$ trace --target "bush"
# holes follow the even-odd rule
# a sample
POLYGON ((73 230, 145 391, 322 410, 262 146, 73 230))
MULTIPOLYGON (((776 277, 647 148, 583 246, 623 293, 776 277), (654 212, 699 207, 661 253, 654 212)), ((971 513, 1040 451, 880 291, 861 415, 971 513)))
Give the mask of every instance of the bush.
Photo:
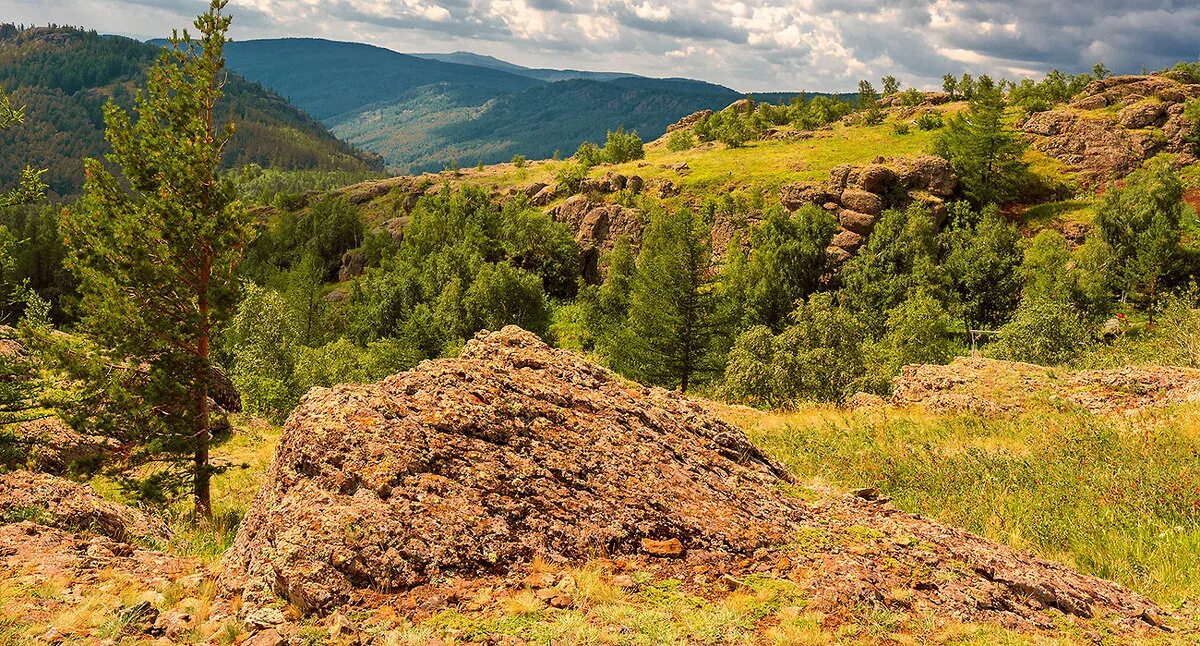
POLYGON ((909 135, 910 130, 909 125, 905 123, 898 123, 894 124, 894 133, 901 136, 909 135))
POLYGON ((607 162, 617 164, 644 158, 643 142, 636 131, 626 132, 622 125, 615 131, 609 131, 603 151, 604 158, 607 162))
POLYGON ((578 148, 574 156, 577 163, 589 169, 602 163, 605 161, 604 153, 596 144, 589 142, 584 142, 578 148))
POLYGON ((1197 296, 1194 283, 1188 293, 1182 296, 1173 296, 1165 299, 1159 324, 1159 329, 1168 342, 1177 349, 1192 368, 1200 368, 1200 309, 1197 309, 1197 296))
POLYGON ((1058 299, 1033 296, 1023 299, 1011 321, 1002 327, 992 352, 998 358, 1047 365, 1057 365, 1067 362, 1093 343, 1093 335, 1083 317, 1071 304, 1058 299))
POLYGON ((909 298, 888 313, 886 333, 884 343, 892 373, 898 372, 904 364, 945 364, 954 353, 952 340, 950 336, 951 320, 949 314, 939 301, 931 296, 923 288, 918 288, 909 298))
POLYGON ((909 88, 898 95, 902 106, 907 107, 915 107, 921 105, 925 100, 924 93, 914 88, 909 88))
POLYGON ((571 194, 578 193, 581 187, 582 182, 586 179, 589 171, 589 166, 581 160, 573 163, 569 162, 562 164, 556 172, 556 181, 560 189, 564 192, 571 194))
POLYGON ((754 404, 785 405, 805 400, 834 401, 847 398, 863 386, 867 360, 863 354, 865 331, 852 314, 835 304, 830 293, 819 293, 812 296, 795 311, 793 325, 775 337, 767 326, 754 326, 739 336, 729 356, 722 388, 725 395, 734 399, 754 404))
MULTIPOLYGON (((527 163, 527 159, 522 155, 518 154, 513 156, 511 162, 515 168, 520 169, 526 168, 527 163)), ((482 166, 482 163, 479 164, 482 166)))
POLYGON ((917 117, 916 122, 917 127, 923 131, 929 131, 938 129, 944 126, 943 122, 942 113, 936 110, 930 110, 923 113, 917 117))
POLYGON ((674 152, 679 152, 691 149, 696 146, 696 138, 690 129, 680 129, 672 133, 668 139, 667 146, 668 150, 674 152))

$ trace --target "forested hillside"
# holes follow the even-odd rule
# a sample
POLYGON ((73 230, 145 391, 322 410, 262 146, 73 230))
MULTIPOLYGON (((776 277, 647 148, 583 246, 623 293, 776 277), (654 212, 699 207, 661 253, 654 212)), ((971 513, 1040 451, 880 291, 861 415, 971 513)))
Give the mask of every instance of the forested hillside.
MULTIPOLYGON (((48 170, 43 179, 54 194, 64 196, 77 194, 83 182, 82 158, 103 156, 107 152, 102 119, 102 107, 110 99, 127 108, 160 48, 123 37, 107 36, 68 27, 18 29, 12 25, 0 26, 0 82, 10 93, 15 104, 25 106, 26 127, 1 132, 0 184, 12 184, 26 163, 48 170)), ((344 170, 367 170, 378 161, 333 137, 324 126, 288 103, 281 96, 232 74, 225 83, 225 97, 219 107, 218 119, 237 121, 239 131, 226 152, 225 164, 234 167, 252 163, 281 168, 344 170)))
MULTIPOLYGON (((696 110, 721 108, 740 97, 734 90, 705 82, 598 74, 545 74, 499 68, 503 65, 478 66, 410 56, 367 45, 311 39, 280 39, 230 43, 228 57, 230 68, 274 90, 322 121, 344 140, 383 156, 396 172, 437 171, 449 166, 508 161, 515 153, 531 158, 573 151, 581 142, 603 138, 606 130, 621 124, 648 137, 660 136, 668 124, 696 110)), ((476 60, 460 56, 454 60, 476 60)))

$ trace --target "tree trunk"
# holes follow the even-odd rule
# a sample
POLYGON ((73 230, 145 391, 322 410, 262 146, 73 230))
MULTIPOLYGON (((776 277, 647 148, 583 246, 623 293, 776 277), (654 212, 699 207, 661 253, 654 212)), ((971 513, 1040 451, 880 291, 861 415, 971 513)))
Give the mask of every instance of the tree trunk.
POLYGON ((194 487, 194 499, 195 515, 208 519, 212 518, 211 495, 211 473, 209 467, 209 447, 211 436, 209 425, 209 413, 207 379, 206 375, 197 389, 198 407, 198 425, 196 438, 193 469, 194 487))

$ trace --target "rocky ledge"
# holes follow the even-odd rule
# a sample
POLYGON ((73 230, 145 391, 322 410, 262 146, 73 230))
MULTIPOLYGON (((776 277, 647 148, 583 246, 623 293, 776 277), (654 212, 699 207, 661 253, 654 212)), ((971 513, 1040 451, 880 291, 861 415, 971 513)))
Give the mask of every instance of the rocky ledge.
POLYGON ((681 572, 702 571, 723 581, 766 571, 795 580, 808 592, 811 609, 836 613, 864 605, 893 606, 964 621, 991 621, 1018 628, 1053 628, 1062 622, 1102 620, 1121 632, 1155 630, 1165 616, 1152 602, 1116 585, 897 509, 873 490, 851 495, 797 488, 781 466, 753 446, 739 430, 715 418, 696 402, 675 393, 634 385, 568 351, 551 349, 529 332, 510 326, 497 333, 479 333, 458 358, 432 361, 373 385, 347 385, 311 391, 288 421, 268 474, 225 560, 221 586, 227 593, 242 593, 245 613, 273 606, 279 596, 304 613, 320 613, 367 595, 401 593, 446 581, 519 580, 532 562, 567 565, 598 556, 664 563, 681 572))

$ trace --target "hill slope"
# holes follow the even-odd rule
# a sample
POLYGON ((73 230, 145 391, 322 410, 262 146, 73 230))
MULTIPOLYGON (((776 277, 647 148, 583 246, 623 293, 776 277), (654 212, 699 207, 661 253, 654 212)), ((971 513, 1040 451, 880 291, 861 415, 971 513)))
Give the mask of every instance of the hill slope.
POLYGON ((450 60, 486 63, 486 67, 411 56, 367 45, 310 39, 282 39, 232 43, 226 51, 231 69, 286 96, 298 106, 321 119, 341 138, 385 157, 389 166, 403 172, 438 170, 456 161, 465 164, 502 162, 519 153, 528 157, 549 156, 555 149, 569 154, 584 140, 602 140, 607 130, 622 125, 639 130, 648 140, 660 136, 668 124, 696 110, 722 108, 741 96, 731 88, 696 81, 552 70, 501 69, 503 61, 485 60, 475 55, 450 55, 450 60))
MULTIPOLYGON (((0 133, 0 146, 6 152, 0 164, 0 185, 11 185, 24 164, 49 169, 44 178, 53 193, 64 196, 78 193, 82 183, 82 157, 101 157, 108 151, 104 139, 103 106, 110 98, 128 108, 148 66, 155 60, 160 47, 120 37, 106 36, 71 28, 34 28, 23 30, 8 25, 0 29, 0 82, 11 94, 15 104, 26 106, 26 124, 0 133)), ((251 163, 274 167, 367 170, 375 161, 335 138, 324 126, 288 103, 282 97, 233 74, 225 87, 226 99, 220 107, 221 119, 233 118, 239 128, 228 152, 227 165, 234 166, 251 163)))
POLYGON ((610 80, 638 76, 633 74, 618 72, 601 72, 566 69, 531 68, 518 65, 490 56, 461 51, 449 53, 420 53, 411 55, 427 59, 494 69, 549 82, 577 79, 596 80, 610 80))

